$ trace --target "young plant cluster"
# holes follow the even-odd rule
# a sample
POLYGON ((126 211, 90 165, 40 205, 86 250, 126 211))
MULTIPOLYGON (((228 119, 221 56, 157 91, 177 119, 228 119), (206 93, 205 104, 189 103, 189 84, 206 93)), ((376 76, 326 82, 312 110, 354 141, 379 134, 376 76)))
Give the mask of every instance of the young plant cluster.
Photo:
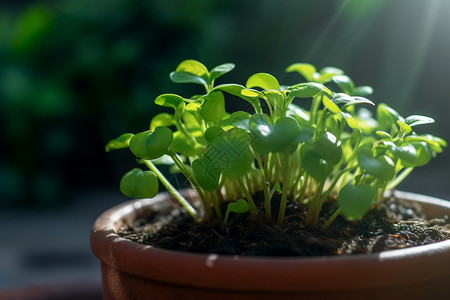
POLYGON ((430 134, 418 134, 413 129, 417 126, 434 122, 430 117, 414 115, 405 118, 386 104, 376 105, 376 118, 365 106, 375 106, 367 97, 373 92, 370 86, 355 86, 351 78, 338 68, 326 67, 319 71, 311 64, 299 63, 288 66, 287 72, 298 72, 307 81, 283 87, 274 76, 266 73, 258 73, 250 76, 245 85, 231 83, 215 85, 215 80, 233 69, 235 64, 227 63, 209 70, 197 60, 185 60, 169 75, 172 82, 204 85, 205 93, 187 98, 174 94, 164 94, 157 97, 154 103, 172 110, 153 116, 148 130, 136 134, 126 133, 108 143, 105 150, 128 148, 149 170, 134 169, 125 174, 120 183, 121 193, 134 198, 150 198, 158 194, 159 180, 196 220, 221 219, 226 223, 230 212, 238 213, 263 214, 269 222, 283 223, 287 200, 309 205, 304 225, 311 228, 317 226, 321 209, 326 199, 337 199, 338 208, 322 226, 328 227, 341 212, 348 219, 359 219, 375 204, 382 202, 384 192, 394 188, 416 167, 424 165, 447 145, 445 141, 430 134), (171 184, 157 167, 162 164, 171 165, 183 174, 197 192, 203 206, 201 210, 195 209, 171 184), (236 101, 236 97, 248 102, 251 110, 228 113, 225 109, 225 101, 236 101), (275 192, 282 194, 277 216, 272 215, 272 198, 275 192), (264 208, 259 212, 252 197, 260 190, 264 196, 264 208), (224 203, 229 205, 225 213, 220 209, 224 203), (308 103, 309 110, 301 107, 301 103, 308 103))

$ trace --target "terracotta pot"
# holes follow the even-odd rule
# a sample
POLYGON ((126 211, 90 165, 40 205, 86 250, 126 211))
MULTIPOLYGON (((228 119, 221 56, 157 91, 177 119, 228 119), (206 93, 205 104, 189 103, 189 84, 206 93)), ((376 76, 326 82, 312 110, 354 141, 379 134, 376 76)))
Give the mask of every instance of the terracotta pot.
MULTIPOLYGON (((147 214, 149 210, 164 211, 171 205, 167 194, 161 194, 154 198, 128 202, 108 210, 98 218, 91 232, 91 246, 94 253, 101 261, 104 299, 293 299, 356 299, 434 299, 447 299, 450 295, 450 240, 429 245, 390 251, 369 255, 333 256, 304 258, 287 257, 283 258, 247 257, 182 253, 139 244, 118 236, 115 231, 125 222, 130 222, 139 216, 147 214)), ((428 217, 439 218, 450 215, 450 202, 438 199, 410 193, 396 192, 396 196, 421 203, 428 217)))

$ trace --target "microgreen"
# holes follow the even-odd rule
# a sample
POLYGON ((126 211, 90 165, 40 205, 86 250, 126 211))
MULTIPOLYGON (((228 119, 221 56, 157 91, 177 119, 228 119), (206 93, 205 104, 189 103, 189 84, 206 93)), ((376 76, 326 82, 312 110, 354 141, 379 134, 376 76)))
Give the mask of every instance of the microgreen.
POLYGON ((217 79, 234 69, 234 63, 222 64, 210 70, 198 61, 185 59, 169 76, 174 83, 198 84, 204 87, 206 93, 189 97, 172 94, 161 94, 154 101, 168 111, 153 116, 148 130, 137 133, 126 133, 106 144, 106 151, 128 148, 149 170, 134 169, 124 175, 120 184, 121 191, 127 196, 137 198, 154 197, 158 191, 159 180, 197 221, 219 218, 225 227, 231 212, 238 213, 263 214, 268 222, 275 220, 282 225, 288 200, 309 206, 304 226, 309 227, 318 226, 320 213, 325 200, 336 201, 339 208, 321 226, 328 227, 339 214, 351 220, 360 218, 373 206, 382 202, 385 191, 395 188, 415 168, 426 164, 447 146, 445 141, 432 135, 416 133, 415 128, 435 122, 431 117, 412 115, 405 118, 386 104, 376 105, 369 98, 373 91, 370 86, 356 86, 353 80, 340 69, 328 66, 319 71, 311 64, 300 63, 289 66, 286 71, 299 73, 307 81, 284 86, 270 73, 257 73, 250 76, 244 85, 233 83, 214 84, 217 79), (159 169, 159 165, 170 165, 171 169, 182 173, 198 194, 202 207, 195 207, 181 195, 159 169), (236 101, 236 96, 249 104, 247 111, 226 112, 226 101, 236 101), (272 198, 275 193, 280 194, 279 215, 272 217, 272 198), (260 210, 254 198, 260 190, 265 200, 260 210), (309 110, 301 107, 310 101, 309 110), (221 208, 227 206, 224 217, 221 208), (375 118, 370 110, 377 112, 375 118))

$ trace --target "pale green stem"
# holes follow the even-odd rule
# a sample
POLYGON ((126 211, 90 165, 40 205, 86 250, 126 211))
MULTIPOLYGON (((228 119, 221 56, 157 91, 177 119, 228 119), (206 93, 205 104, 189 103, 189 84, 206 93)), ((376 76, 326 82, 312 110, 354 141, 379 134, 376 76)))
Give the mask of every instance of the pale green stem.
POLYGON ((176 152, 169 148, 168 152, 167 153, 173 160, 180 170, 180 171, 188 180, 191 184, 192 186, 197 192, 201 200, 205 210, 206 217, 208 218, 212 213, 211 207, 207 201, 203 191, 200 186, 197 180, 191 171, 187 169, 187 168, 180 158, 176 152))
POLYGON ((290 156, 286 155, 283 160, 283 181, 282 194, 280 204, 280 208, 278 217, 277 222, 280 226, 283 222, 286 208, 287 196, 287 192, 289 188, 290 178, 290 171, 289 166, 290 156))
POLYGON ((316 224, 318 220, 318 216, 320 212, 320 208, 319 204, 321 196, 325 183, 325 181, 321 181, 323 182, 320 182, 316 190, 314 197, 311 202, 310 206, 308 210, 305 225, 309 228, 313 228, 316 224))
POLYGON ((391 190, 393 189, 400 183, 413 171, 414 167, 411 167, 407 168, 392 181, 387 185, 386 190, 391 190))
POLYGON ((265 210, 266 220, 270 221, 272 219, 271 212, 271 207, 270 203, 271 201, 269 187, 269 183, 267 180, 266 173, 260 156, 258 153, 254 153, 255 157, 256 157, 259 168, 259 170, 261 174, 263 186, 264 198, 264 202, 265 210))
POLYGON ((152 170, 167 189, 177 200, 188 212, 194 219, 198 220, 198 215, 196 211, 191 205, 172 185, 167 179, 153 163, 149 160, 143 160, 144 164, 151 170, 152 170))
POLYGON ((341 210, 339 207, 333 214, 326 222, 322 227, 324 230, 328 229, 328 228, 340 213, 341 211, 341 210))
POLYGON ((254 202, 248 190, 245 186, 240 178, 238 176, 237 181, 238 183, 241 188, 241 189, 244 193, 247 199, 248 204, 249 202, 250 210, 251 214, 255 216, 256 214, 256 207, 254 202))

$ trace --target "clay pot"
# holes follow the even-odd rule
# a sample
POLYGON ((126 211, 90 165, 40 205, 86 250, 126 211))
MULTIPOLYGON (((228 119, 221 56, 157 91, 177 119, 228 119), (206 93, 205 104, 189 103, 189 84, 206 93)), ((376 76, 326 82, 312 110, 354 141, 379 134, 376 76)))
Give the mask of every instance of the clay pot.
MULTIPOLYGON (((148 214, 150 210, 163 211, 170 209, 171 203, 167 194, 160 194, 155 198, 128 202, 108 210, 98 218, 91 232, 91 245, 93 253, 101 260, 104 299, 288 299, 434 299, 448 299, 450 292, 450 240, 429 245, 390 251, 369 255, 333 256, 298 258, 288 257, 282 258, 246 257, 182 253, 139 244, 118 236, 115 231, 125 222, 131 222, 137 217, 148 214)), ((418 202, 422 205, 429 218, 443 218, 450 215, 450 202, 438 199, 410 193, 396 192, 395 196, 418 202)))

